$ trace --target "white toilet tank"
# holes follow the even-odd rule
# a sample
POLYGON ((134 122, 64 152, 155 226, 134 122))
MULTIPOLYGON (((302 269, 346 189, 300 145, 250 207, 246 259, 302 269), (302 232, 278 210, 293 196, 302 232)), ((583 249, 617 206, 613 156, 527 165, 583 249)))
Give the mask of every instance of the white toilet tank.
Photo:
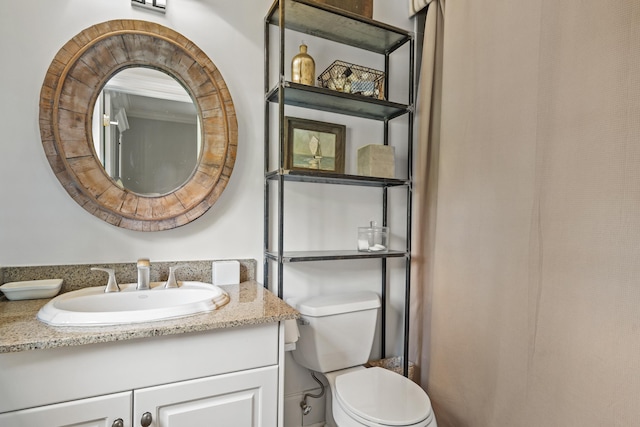
POLYGON ((324 373, 364 364, 368 361, 372 346, 375 333, 378 310, 380 306, 380 300, 377 294, 373 292, 357 292, 287 300, 287 302, 302 314, 302 325, 300 325, 300 337, 292 354, 294 358, 300 365, 317 372, 324 373))

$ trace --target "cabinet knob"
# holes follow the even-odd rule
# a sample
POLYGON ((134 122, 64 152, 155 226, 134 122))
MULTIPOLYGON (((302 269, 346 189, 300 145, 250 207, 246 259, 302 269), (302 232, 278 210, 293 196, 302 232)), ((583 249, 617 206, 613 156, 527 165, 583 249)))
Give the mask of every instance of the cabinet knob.
POLYGON ((117 419, 113 421, 112 427, 124 427, 124 423, 122 419, 120 418, 117 419))
POLYGON ((143 427, 147 427, 151 425, 152 421, 152 417, 151 413, 147 412, 146 412, 142 415, 141 420, 141 426, 143 427))

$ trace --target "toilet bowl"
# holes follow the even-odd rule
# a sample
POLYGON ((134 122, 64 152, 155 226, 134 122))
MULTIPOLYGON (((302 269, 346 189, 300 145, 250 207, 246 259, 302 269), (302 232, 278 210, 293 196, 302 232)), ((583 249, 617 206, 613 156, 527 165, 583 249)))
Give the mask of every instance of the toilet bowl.
POLYGON ((378 367, 366 368, 361 366, 324 374, 329 384, 330 392, 327 397, 326 426, 333 427, 387 427, 392 426, 415 427, 437 427, 429 398, 419 386, 406 378, 394 372, 378 367))
POLYGON ((376 293, 369 292, 339 294, 286 301, 301 313, 300 337, 292 354, 297 363, 313 371, 323 374, 329 385, 326 401, 325 421, 328 427, 438 427, 428 395, 416 383, 401 375, 379 367, 366 368, 362 365, 367 361, 372 346, 380 300, 376 293))

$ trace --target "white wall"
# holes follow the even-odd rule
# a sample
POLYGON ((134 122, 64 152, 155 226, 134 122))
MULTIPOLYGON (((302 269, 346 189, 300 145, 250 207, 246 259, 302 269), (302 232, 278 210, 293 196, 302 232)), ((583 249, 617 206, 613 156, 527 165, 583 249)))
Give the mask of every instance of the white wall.
POLYGON ((2 2, 0 6, 0 45, 3 56, 0 111, 4 126, 0 155, 1 204, 0 213, 0 265, 35 265, 102 262, 132 262, 143 255, 157 261, 235 257, 261 259, 262 175, 261 164, 262 18, 269 1, 251 2, 252 7, 241 7, 241 2, 222 2, 180 1, 170 2, 167 14, 163 15, 131 7, 129 1, 100 0, 91 2, 72 0, 59 2, 2 2), (68 40, 84 29, 99 22, 122 18, 131 18, 158 22, 183 34, 204 50, 219 68, 231 91, 238 117, 239 147, 236 165, 228 187, 216 205, 202 217, 191 224, 175 230, 151 233, 135 232, 114 227, 87 213, 68 196, 49 167, 40 142, 38 122, 38 98, 45 73, 58 49, 68 40))
MULTIPOLYGON (((0 83, 0 115, 4 127, 0 149, 0 265, 36 265, 103 262, 131 262, 144 255, 154 260, 178 260, 235 257, 262 259, 263 127, 263 19, 271 0, 214 1, 170 0, 166 16, 132 7, 129 1, 98 0, 94 1, 70 0, 54 2, 39 0, 27 2, 0 2, 0 50, 3 56, 0 83), (239 146, 236 164, 229 185, 215 206, 193 223, 171 231, 145 233, 126 230, 109 225, 87 213, 68 196, 51 171, 41 146, 38 123, 38 100, 44 76, 55 54, 65 42, 87 27, 110 19, 137 19, 153 21, 178 31, 196 43, 213 61, 220 70, 231 92, 238 118, 239 146)), ((393 0, 376 0, 375 18, 409 29, 411 25, 404 7, 399 9, 393 0)), ((308 41, 310 53, 316 56, 318 73, 335 58, 330 47, 323 50, 315 41, 308 41)), ((363 52, 351 50, 348 59, 356 63, 363 52)), ((298 40, 293 37, 291 47, 296 48, 298 40)), ((348 118, 340 118, 341 122, 350 126, 348 118)), ((309 117, 323 121, 322 116, 309 117)))
MULTIPOLYGON (((271 0, 169 0, 167 14, 163 15, 132 7, 129 0, 66 0, 54 1, 37 0, 26 2, 0 2, 0 51, 3 55, 0 80, 0 115, 4 127, 0 144, 0 265, 10 266, 116 262, 133 262, 142 256, 158 261, 234 258, 253 258, 259 261, 258 279, 261 279, 263 198, 263 20, 271 0), (135 232, 112 226, 89 214, 70 198, 52 172, 41 145, 38 122, 38 100, 45 73, 56 53, 65 42, 89 26, 112 19, 138 19, 157 22, 183 34, 201 48, 219 68, 231 92, 238 118, 239 138, 236 164, 230 181, 223 195, 207 213, 192 223, 174 230, 158 232, 135 232)), ((286 199, 297 209, 286 208, 291 225, 286 232, 288 249, 300 249, 312 245, 317 249, 333 247, 349 249, 355 246, 357 226, 366 225, 370 219, 381 221, 378 189, 355 193, 353 189, 293 186, 286 199)), ((297 266, 288 273, 296 288, 288 293, 301 294, 346 290, 348 286, 379 289, 379 277, 371 273, 362 278, 362 271, 377 269, 378 261, 350 264, 340 263, 297 266), (328 268, 337 273, 329 277, 325 274, 328 268)), ((382 123, 299 110, 289 114, 347 125, 347 171, 355 174, 355 151, 358 146, 381 142, 382 123)), ((317 73, 321 72, 336 58, 381 69, 382 63, 364 51, 349 49, 300 35, 292 37, 287 54, 291 57, 303 39, 309 46, 309 52, 316 60, 317 73)), ((396 0, 375 0, 374 18, 402 28, 411 29, 406 5, 396 0)), ((398 289, 392 294, 391 333, 398 336, 402 290, 398 289)), ((392 232, 400 246, 398 234, 404 226, 404 210, 392 217, 392 232)), ((305 388, 310 379, 288 375, 289 390, 305 388)), ((395 85, 391 86, 394 93, 402 94, 406 87, 395 85)), ((390 340, 389 348, 400 348, 397 337, 390 340)), ((402 64, 394 71, 401 75, 407 71, 402 64)), ((393 131, 401 134, 404 123, 400 122, 393 131)), ((406 156, 399 155, 400 174, 405 170, 400 163, 406 156)), ((392 264, 393 269, 402 271, 402 266, 392 264)))

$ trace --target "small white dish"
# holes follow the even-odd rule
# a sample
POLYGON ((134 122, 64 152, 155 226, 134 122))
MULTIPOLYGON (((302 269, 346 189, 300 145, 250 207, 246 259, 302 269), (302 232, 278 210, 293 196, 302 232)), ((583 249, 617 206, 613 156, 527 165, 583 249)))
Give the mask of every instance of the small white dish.
POLYGON ((9 300, 18 300, 33 299, 50 298, 55 296, 59 293, 64 279, 46 279, 44 280, 36 280, 13 282, 6 283, 0 286, 0 290, 4 293, 9 300))

